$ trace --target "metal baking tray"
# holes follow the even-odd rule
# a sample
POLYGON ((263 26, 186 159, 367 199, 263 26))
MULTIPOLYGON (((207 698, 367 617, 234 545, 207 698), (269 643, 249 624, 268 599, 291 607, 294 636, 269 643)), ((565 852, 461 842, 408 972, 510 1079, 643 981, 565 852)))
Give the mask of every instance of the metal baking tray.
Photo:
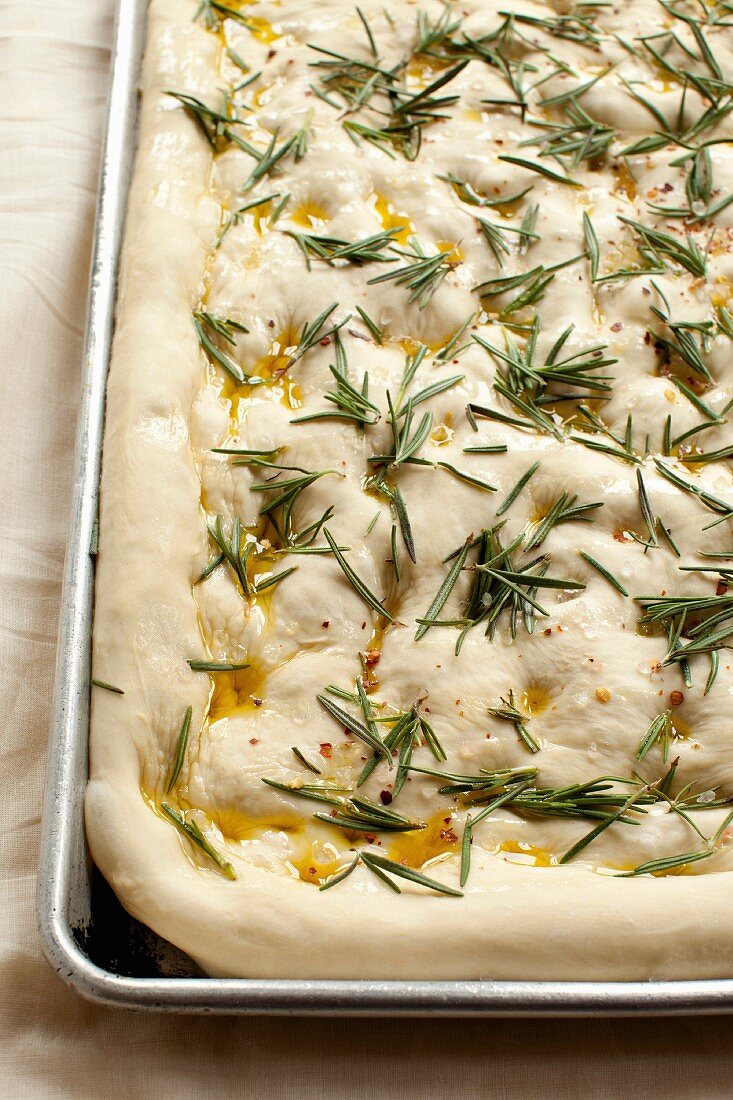
POLYGON ((212 979, 203 974, 192 960, 127 914, 91 862, 84 833, 83 802, 87 778, 90 661, 95 559, 90 551, 94 539, 103 430, 106 374, 114 322, 117 271, 134 149, 137 112, 137 80, 143 48, 147 0, 120 0, 115 35, 111 88, 99 192, 84 359, 69 541, 65 567, 38 889, 38 917, 43 950, 54 969, 82 995, 96 1002, 150 1010, 204 1013, 485 1016, 580 1016, 733 1012, 733 980, 650 982, 365 981, 212 979))

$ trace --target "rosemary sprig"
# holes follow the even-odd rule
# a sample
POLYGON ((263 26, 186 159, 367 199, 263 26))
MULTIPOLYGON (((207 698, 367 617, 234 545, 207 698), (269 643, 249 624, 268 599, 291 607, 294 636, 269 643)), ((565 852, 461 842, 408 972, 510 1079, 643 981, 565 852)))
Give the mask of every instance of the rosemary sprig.
MULTIPOLYGON (((634 598, 644 608, 644 613, 640 619, 640 623, 659 623, 668 630, 668 650, 662 664, 680 663, 684 670, 690 657, 703 653, 711 653, 723 648, 730 648, 733 637, 733 594, 728 594, 727 589, 722 595, 680 596, 639 596, 634 598)), ((720 577, 725 582, 728 574, 721 573, 720 577)))
POLYGON ((235 662, 189 659, 187 662, 192 671, 208 672, 212 674, 239 671, 250 667, 249 663, 245 662, 235 662))
POLYGON ((636 473, 639 501, 641 514, 647 529, 649 540, 647 545, 654 547, 658 545, 656 533, 656 519, 654 515, 642 475, 641 470, 637 468, 636 473))
POLYGON ((627 218, 619 216, 619 220, 632 229, 640 240, 642 254, 648 258, 648 253, 655 260, 665 266, 668 260, 682 267, 695 277, 705 278, 707 274, 707 264, 705 256, 691 237, 687 235, 685 244, 676 237, 627 218))
POLYGON ((190 704, 186 711, 177 740, 176 747, 176 752, 166 788, 166 794, 172 790, 180 774, 184 759, 189 738, 192 715, 192 708, 190 704))
POLYGON ((580 839, 560 857, 558 862, 562 865, 569 862, 612 825, 620 821, 632 824, 633 820, 625 817, 626 811, 634 806, 642 795, 646 793, 645 787, 638 791, 632 792, 623 804, 614 812, 606 815, 590 832, 580 839))
MULTIPOLYGON (((271 173, 281 162, 285 158, 292 155, 296 162, 302 159, 308 150, 310 118, 303 127, 286 139, 278 147, 277 143, 278 131, 274 132, 267 147, 259 156, 253 169, 241 189, 243 193, 247 193, 253 187, 263 178, 271 173)), ((246 152, 253 153, 252 147, 248 147, 237 141, 246 152)))
POLYGON ((250 491, 260 493, 270 493, 274 494, 260 510, 259 514, 270 522, 278 536, 286 546, 302 545, 306 544, 306 537, 310 534, 312 542, 332 513, 332 508, 328 509, 316 524, 302 532, 297 532, 294 527, 292 517, 293 509, 301 494, 312 484, 333 471, 308 471, 297 473, 292 478, 283 478, 279 476, 280 468, 276 467, 278 471, 274 477, 266 481, 250 485, 250 491))
POLYGON ((549 556, 543 555, 523 565, 514 565, 512 554, 523 543, 524 535, 520 534, 509 547, 503 547, 498 534, 499 527, 483 530, 476 539, 471 540, 469 547, 477 552, 469 570, 473 577, 463 616, 457 619, 439 620, 435 610, 430 618, 415 620, 420 625, 461 627, 456 647, 456 655, 460 651, 468 631, 480 623, 486 623, 486 635, 493 639, 499 617, 504 611, 508 611, 511 637, 515 637, 520 613, 528 634, 533 632, 535 612, 545 616, 549 614, 535 599, 536 590, 541 587, 554 589, 577 590, 586 587, 577 581, 548 577, 549 556))
POLYGON ((203 311, 196 311, 193 316, 194 324, 199 340, 210 361, 219 365, 239 384, 257 384, 262 380, 254 376, 245 375, 238 363, 226 352, 215 343, 214 336, 224 340, 231 345, 235 344, 235 332, 245 333, 249 331, 242 325, 229 319, 224 319, 203 311))
POLYGON ((244 120, 209 107, 196 97, 183 93, 168 90, 164 94, 177 100, 199 129, 214 152, 221 152, 233 138, 231 127, 242 125, 244 120))
POLYGON ((387 761, 389 767, 392 767, 391 753, 378 734, 375 724, 370 722, 366 725, 355 718, 325 695, 320 694, 316 697, 326 711, 342 726, 363 742, 376 753, 387 761))
POLYGON ((379 599, 350 567, 328 529, 324 526, 323 533, 339 566, 351 586, 366 604, 380 615, 385 617, 389 622, 393 622, 394 618, 379 599))
POLYGON ((307 759, 303 752, 296 746, 292 746, 291 750, 299 763, 314 774, 317 775, 321 775, 322 773, 321 769, 307 759))
POLYGON ((715 497, 693 483, 686 480, 660 460, 655 458, 654 463, 658 473, 677 487, 696 496, 706 508, 719 516, 720 520, 715 522, 721 522, 733 515, 733 505, 719 498, 715 497))
MULTIPOLYGON (((360 852, 362 863, 375 873, 383 872, 378 876, 384 880, 387 875, 392 875, 447 896, 462 897, 463 893, 402 864, 396 862, 370 852, 360 852)), ((399 889, 395 883, 391 883, 392 888, 399 893, 399 889)))
POLYGON ((353 859, 353 860, 341 870, 336 873, 319 887, 319 891, 324 891, 344 881, 354 871, 361 861, 359 852, 353 859))
POLYGON ((320 783, 304 784, 300 782, 283 783, 261 776, 261 781, 270 788, 280 791, 289 795, 324 804, 340 807, 343 803, 342 795, 350 793, 350 788, 345 788, 331 783, 320 783))
POLYGON ((420 310, 425 309, 449 273, 461 263, 460 259, 453 258, 456 251, 455 245, 449 252, 439 252, 431 256, 427 255, 417 238, 413 237, 408 250, 393 248, 394 252, 407 259, 407 263, 367 280, 369 285, 391 281, 410 290, 409 303, 417 302, 420 310))
POLYGON ((513 504, 522 492, 528 483, 540 467, 539 459, 531 465, 521 476, 509 492, 500 506, 498 507, 496 512, 497 518, 503 515, 513 504))
POLYGON ((453 188, 460 200, 472 206, 488 208, 498 208, 510 206, 518 202, 533 189, 531 185, 516 193, 493 198, 480 195, 470 183, 451 174, 443 176, 439 174, 437 178, 449 183, 453 188))
POLYGON ((336 406, 336 410, 317 412, 294 418, 291 423, 303 423, 323 419, 337 419, 350 421, 361 427, 374 426, 381 418, 381 411, 369 398, 369 373, 364 373, 360 388, 356 388, 347 378, 343 368, 338 365, 329 365, 329 369, 336 382, 336 389, 325 393, 323 398, 336 406))
POLYGON ((409 832, 422 830, 426 827, 426 823, 412 821, 402 815, 372 803, 363 798, 351 797, 343 806, 328 813, 314 813, 314 819, 336 826, 348 832, 364 832, 370 834, 388 832, 409 832))
POLYGON ((286 369, 290 368, 318 343, 332 336, 339 331, 348 320, 348 315, 338 325, 334 325, 329 329, 324 328, 333 313, 338 307, 338 303, 333 303, 325 309, 311 322, 305 323, 298 337, 296 345, 289 358, 286 369))
POLYGON ((674 732, 674 728, 671 720, 672 714, 671 710, 666 710, 655 717, 646 732, 639 745, 637 752, 637 759, 643 760, 657 743, 662 743, 662 758, 665 763, 668 759, 670 743, 674 732))
POLYGON ((504 162, 510 163, 536 173, 555 182, 564 184, 574 187, 581 187, 579 182, 568 177, 549 168, 544 164, 511 155, 500 154, 497 159, 504 162))
MULTIPOLYGON (((208 526, 209 535, 220 551, 221 559, 226 560, 230 566, 238 582, 244 596, 251 596, 254 590, 247 573, 247 561, 257 545, 253 540, 247 540, 242 547, 242 529, 241 522, 237 516, 232 524, 231 537, 227 539, 223 526, 223 519, 222 515, 217 515, 214 524, 208 526)), ((210 565, 207 570, 211 569, 210 565)))
POLYGON ((635 877, 646 874, 656 875, 665 873, 671 870, 708 858, 714 854, 713 850, 709 848, 678 855, 648 861, 637 866, 632 871, 621 873, 615 877, 635 877))
POLYGON ((604 566, 600 562, 585 551, 579 549, 578 554, 604 577, 612 587, 616 589, 623 596, 628 597, 629 593, 623 584, 604 566))
MULTIPOLYGON (((540 156, 552 157, 565 164, 571 173, 585 161, 597 161, 608 152, 616 136, 614 129, 593 119, 575 99, 571 99, 564 106, 564 121, 559 123, 533 118, 529 122, 543 131, 541 136, 520 141, 519 147, 540 146, 540 156)), ((553 173, 550 177, 564 182, 568 180, 553 173)))
POLYGON ((469 536, 451 566, 446 577, 441 584, 437 593, 421 621, 415 636, 416 641, 420 640, 429 629, 431 624, 437 620, 439 615, 448 599, 464 567, 469 549, 474 537, 469 536))
POLYGON ((488 713, 498 719, 509 722, 514 725, 517 734, 532 754, 540 751, 540 745, 528 730, 526 724, 530 719, 515 706, 514 692, 510 689, 506 700, 501 697, 501 706, 488 708, 488 713))
POLYGON ((187 821, 183 814, 178 812, 166 802, 161 802, 161 810, 165 815, 188 840, 207 855, 226 878, 232 881, 236 880, 237 876, 232 864, 217 852, 205 836, 195 821, 187 821))
POLYGON ((125 694, 124 690, 105 681, 95 678, 91 678, 91 684, 115 694, 121 695, 125 694))
POLYGON ((391 245, 395 234, 400 232, 400 227, 394 227, 356 241, 286 230, 284 232, 295 241, 303 254, 309 270, 311 266, 311 256, 320 259, 332 266, 338 261, 352 263, 358 266, 372 262, 395 263, 397 258, 384 255, 384 250, 391 245))
POLYGON ((600 260, 600 249, 598 238, 588 213, 584 210, 582 219, 583 225, 583 230, 586 247, 591 267, 591 281, 595 283, 598 277, 600 260))
POLYGON ((524 548, 525 552, 538 547, 543 543, 553 528, 562 523, 577 521, 592 522, 594 518, 589 513, 603 506, 603 502, 598 502, 576 505, 577 495, 570 496, 567 492, 563 492, 552 505, 545 516, 534 525, 527 537, 524 548))

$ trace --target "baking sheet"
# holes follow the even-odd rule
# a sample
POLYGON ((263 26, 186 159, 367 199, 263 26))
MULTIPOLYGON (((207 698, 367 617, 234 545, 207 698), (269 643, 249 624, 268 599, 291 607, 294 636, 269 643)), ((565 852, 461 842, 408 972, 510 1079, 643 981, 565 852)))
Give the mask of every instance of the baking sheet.
POLYGON ((676 982, 441 982, 212 979, 204 975, 189 958, 129 916, 91 863, 84 834, 83 801, 86 784, 94 565, 93 549, 104 416, 104 395, 114 317, 117 270, 134 147, 137 106, 137 79, 143 47, 147 0, 120 0, 113 56, 113 72, 96 223, 68 549, 65 568, 40 863, 38 914, 42 943, 49 962, 79 993, 96 1002, 162 1011, 255 1014, 446 1015, 614 1015, 733 1011, 733 980, 676 982))

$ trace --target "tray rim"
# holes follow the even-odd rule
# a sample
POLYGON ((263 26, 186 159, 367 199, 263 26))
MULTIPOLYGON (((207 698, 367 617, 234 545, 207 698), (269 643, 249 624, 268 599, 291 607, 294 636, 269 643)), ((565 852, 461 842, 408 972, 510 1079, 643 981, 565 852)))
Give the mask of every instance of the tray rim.
POLYGON ((65 560, 43 814, 37 899, 37 919, 43 953, 54 970, 83 997, 100 1004, 154 1011, 259 1015, 317 1015, 556 1016, 605 1016, 733 1012, 733 979, 629 982, 438 981, 314 980, 200 978, 140 978, 121 976, 93 964, 75 940, 69 917, 72 875, 78 854, 73 843, 83 816, 83 797, 86 784, 94 562, 90 552, 97 512, 107 371, 114 323, 117 273, 132 166, 137 106, 137 80, 142 56, 148 0, 119 0, 112 49, 112 72, 100 173, 82 368, 80 411, 74 462, 69 538, 65 560))

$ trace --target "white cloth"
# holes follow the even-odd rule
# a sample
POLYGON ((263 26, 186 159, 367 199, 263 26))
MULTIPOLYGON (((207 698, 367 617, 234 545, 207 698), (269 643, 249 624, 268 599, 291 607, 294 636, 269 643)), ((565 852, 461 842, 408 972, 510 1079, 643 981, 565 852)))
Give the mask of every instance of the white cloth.
POLYGON ((0 1088, 5 1097, 142 1098, 234 1097, 350 1100, 376 1094, 397 1099, 442 1097, 561 1100, 676 1096, 682 1100, 717 1100, 733 1093, 733 1018, 624 1021, 420 1021, 199 1019, 143 1015, 91 1007, 62 985, 42 959, 35 930, 34 899, 41 798, 68 504, 100 134, 107 84, 113 0, 0 0, 0 434, 3 519, 0 530, 0 1088))

